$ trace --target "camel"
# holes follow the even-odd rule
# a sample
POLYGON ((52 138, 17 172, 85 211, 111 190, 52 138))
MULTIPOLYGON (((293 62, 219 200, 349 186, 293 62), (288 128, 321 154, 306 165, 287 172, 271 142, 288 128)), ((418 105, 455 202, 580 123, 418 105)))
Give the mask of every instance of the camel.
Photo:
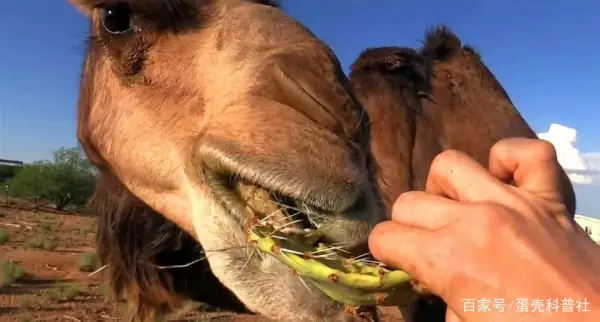
MULTIPOLYGON (((457 150, 468 154, 486 168, 491 147, 501 139, 512 137, 537 138, 536 134, 523 118, 500 83, 482 60, 480 55, 472 46, 464 44, 450 29, 441 24, 426 33, 424 44, 420 50, 404 47, 378 47, 364 50, 352 64, 349 77, 355 93, 369 115, 371 139, 370 151, 373 155, 376 184, 384 202, 384 209, 389 217, 393 203, 402 193, 413 190, 424 190, 428 173, 436 165, 435 160, 446 155, 441 152, 457 150)), ((434 295, 421 298, 402 314, 418 321, 445 321, 445 303, 434 295)), ((576 200, 572 184, 563 169, 561 173, 565 204, 573 221, 576 208, 576 200)), ((553 149, 550 143, 546 143, 548 149, 553 149)))
MULTIPOLYGON (((523 118, 500 83, 482 60, 480 55, 471 45, 463 45, 461 40, 446 26, 440 25, 426 32, 424 46, 419 50, 403 47, 386 47, 370 48, 363 51, 352 65, 349 77, 355 93, 369 115, 371 136, 371 152, 375 161, 377 184, 385 202, 385 209, 391 209, 391 204, 401 193, 411 190, 423 190, 429 170, 435 157, 445 150, 463 151, 487 168, 490 148, 499 140, 510 137, 537 138, 536 134, 523 118)), ((561 171, 565 194, 565 203, 571 214, 575 212, 576 201, 572 185, 565 172, 561 171)), ((547 142, 548 149, 554 148, 547 142)))
MULTIPOLYGON (((118 1, 70 0, 78 9, 90 17, 89 44, 83 66, 78 114, 77 137, 89 160, 98 170, 100 178, 114 179, 145 204, 191 236, 208 253, 207 262, 213 274, 247 309, 273 319, 300 321, 318 318, 333 321, 347 317, 344 307, 313 287, 308 287, 290 269, 271 257, 263 258, 256 252, 248 258, 246 225, 252 218, 246 210, 247 204, 235 187, 254 185, 270 192, 278 200, 268 200, 269 205, 300 204, 322 214, 323 243, 344 243, 350 249, 366 243, 370 228, 384 219, 367 167, 368 152, 367 117, 357 100, 337 58, 331 49, 310 31, 270 1, 215 0, 211 1, 118 1)), ((139 244, 140 224, 133 235, 114 235, 111 244, 99 245, 117 253, 112 247, 129 248, 139 244)), ((127 299, 139 308, 145 296, 160 300, 164 293, 146 294, 146 288, 127 287, 127 299)), ((135 266, 152 265, 140 261, 140 257, 163 247, 159 239, 128 254, 135 266)), ((160 277, 148 277, 142 268, 135 267, 133 271, 122 272, 125 282, 136 277, 141 283, 154 281, 160 277)), ((314 230, 314 226, 304 222, 289 228, 314 230)), ((152 317, 140 308, 138 316, 141 321, 152 317)), ((192 246, 180 244, 181 250, 192 246)), ((114 225, 104 230, 116 230, 114 225)))
MULTIPOLYGON (((505 129, 494 122, 488 127, 473 126, 455 129, 442 123, 430 123, 435 128, 418 127, 395 147, 386 141, 406 134, 372 121, 378 119, 377 103, 361 91, 355 72, 347 79, 333 51, 306 28, 270 1, 116 1, 70 0, 90 18, 90 39, 80 83, 77 137, 90 162, 98 169, 98 184, 92 203, 98 214, 97 248, 116 295, 125 295, 135 311, 137 320, 145 321, 178 307, 187 297, 238 311, 248 311, 284 321, 344 321, 363 318, 346 316, 345 307, 300 281, 290 269, 271 258, 249 255, 245 227, 249 219, 241 209, 247 206, 236 188, 242 185, 260 187, 270 192, 291 204, 302 203, 327 216, 325 242, 344 242, 353 253, 363 248, 371 228, 389 216, 389 202, 400 192, 418 188, 427 171, 413 165, 446 148, 465 148, 481 159, 494 139, 524 134, 517 125, 505 129), (412 173, 402 188, 392 182, 401 168, 412 173), (473 142, 461 145, 461 138, 483 132, 473 142), (439 146, 426 144, 437 140, 439 146)), ((437 106, 471 91, 452 90, 450 97, 423 89, 395 97, 403 109, 411 99, 420 104, 422 115, 433 115, 445 106, 437 106)), ((421 56, 426 66, 438 64, 445 44, 440 33, 433 34, 421 56)), ((480 101, 514 109, 507 99, 491 102, 488 95, 498 89, 491 82, 481 86, 480 101)), ((525 123, 516 111, 502 115, 510 123, 525 123)), ((404 114, 394 111, 389 117, 406 121, 404 114)), ((427 84, 429 69, 419 70, 427 84)), ((471 82, 481 82, 474 73, 467 78, 471 82)), ((478 104, 468 99, 467 110, 478 104)), ((439 87, 434 78, 431 89, 439 87)), ((482 115, 487 121, 495 116, 482 115)), ((390 96, 399 88, 390 88, 390 96)))

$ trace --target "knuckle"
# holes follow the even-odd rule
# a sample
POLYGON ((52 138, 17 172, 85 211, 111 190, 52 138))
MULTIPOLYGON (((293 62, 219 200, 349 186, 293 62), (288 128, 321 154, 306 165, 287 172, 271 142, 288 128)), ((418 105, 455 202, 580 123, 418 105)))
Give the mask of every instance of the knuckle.
POLYGON ((392 216, 393 217, 398 213, 403 210, 405 203, 405 198, 404 194, 401 194, 394 202, 392 206, 392 212, 391 210, 392 216))
POLYGON ((508 147, 513 141, 514 140, 510 138, 506 138, 498 141, 494 144, 492 146, 490 150, 490 155, 494 155, 501 156, 505 155, 508 149, 508 147))
POLYGON ((408 208, 410 208, 410 204, 414 203, 418 199, 421 192, 419 191, 410 191, 401 194, 394 202, 392 206, 392 218, 395 218, 399 216, 408 208))
POLYGON ((530 138, 512 137, 510 138, 505 138, 498 141, 493 145, 490 151, 492 155, 507 155, 518 146, 527 147, 528 150, 533 152, 536 157, 546 159, 552 159, 556 158, 557 154, 555 147, 552 143, 547 140, 538 138, 530 138))
POLYGON ((431 172, 435 172, 446 168, 452 164, 462 157, 462 153, 457 150, 452 149, 448 149, 436 155, 432 161, 431 168, 431 172))
POLYGON ((557 154, 556 149, 554 145, 548 141, 541 139, 536 141, 535 144, 535 151, 539 158, 546 160, 553 160, 557 158, 557 154))
POLYGON ((418 198, 421 193, 420 191, 407 191, 409 192, 402 193, 397 199, 396 204, 400 204, 409 203, 418 199, 418 198))

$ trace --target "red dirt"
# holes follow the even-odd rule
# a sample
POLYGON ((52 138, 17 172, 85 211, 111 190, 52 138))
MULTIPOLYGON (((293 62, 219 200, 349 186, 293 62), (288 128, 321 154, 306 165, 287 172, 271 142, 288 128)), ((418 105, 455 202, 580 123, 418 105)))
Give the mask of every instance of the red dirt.
MULTIPOLYGON (((126 315, 125 306, 122 301, 112 302, 104 296, 104 287, 99 274, 91 276, 87 273, 79 271, 78 262, 81 256, 94 250, 95 219, 91 216, 64 212, 37 211, 22 203, 18 204, 6 205, 5 200, 0 200, 0 229, 8 231, 10 240, 0 247, 0 262, 11 261, 25 270, 25 275, 9 286, 0 287, 0 321, 68 321, 72 322, 103 321, 124 321, 126 315), (47 251, 31 247, 31 241, 46 235, 48 240, 54 240, 57 245, 55 249, 47 251), (74 298, 66 299, 64 294, 68 291, 58 289, 60 285, 74 285, 81 291, 74 298), (63 298, 56 299, 57 294, 63 298)), ((268 320, 252 315, 237 315, 227 312, 200 312, 196 310, 168 320, 173 321, 238 321, 255 322, 268 320)), ((398 316, 397 310, 393 308, 382 308, 382 321, 403 321, 398 316)))

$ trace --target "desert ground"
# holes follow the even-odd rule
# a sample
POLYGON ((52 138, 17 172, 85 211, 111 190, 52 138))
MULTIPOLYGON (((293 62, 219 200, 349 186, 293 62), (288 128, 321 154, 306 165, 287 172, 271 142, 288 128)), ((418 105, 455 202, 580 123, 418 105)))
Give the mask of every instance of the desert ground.
MULTIPOLYGON (((110 298, 100 273, 92 274, 100 267, 94 250, 94 238, 96 230, 94 216, 73 212, 60 212, 49 208, 41 207, 37 209, 27 202, 1 198, 0 203, 0 321, 68 321, 73 322, 96 321, 125 321, 128 315, 124 301, 110 298)), ((188 309, 167 318, 168 321, 268 321, 253 315, 236 315, 229 312, 220 312, 201 303, 190 303, 188 309)), ((382 310, 382 321, 401 321, 396 310, 392 308, 382 310)))

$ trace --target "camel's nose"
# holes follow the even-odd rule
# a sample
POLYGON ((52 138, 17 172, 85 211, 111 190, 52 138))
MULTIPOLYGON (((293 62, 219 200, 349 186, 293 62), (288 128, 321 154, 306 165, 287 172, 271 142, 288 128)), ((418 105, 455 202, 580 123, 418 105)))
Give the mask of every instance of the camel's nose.
POLYGON ((253 92, 289 106, 293 108, 320 126, 351 142, 356 134, 361 130, 361 121, 365 121, 368 117, 360 104, 353 95, 353 91, 336 58, 319 46, 313 45, 305 45, 305 50, 299 51, 295 49, 265 57, 265 60, 272 62, 263 66, 255 71, 260 75, 261 80, 254 85, 253 92))

